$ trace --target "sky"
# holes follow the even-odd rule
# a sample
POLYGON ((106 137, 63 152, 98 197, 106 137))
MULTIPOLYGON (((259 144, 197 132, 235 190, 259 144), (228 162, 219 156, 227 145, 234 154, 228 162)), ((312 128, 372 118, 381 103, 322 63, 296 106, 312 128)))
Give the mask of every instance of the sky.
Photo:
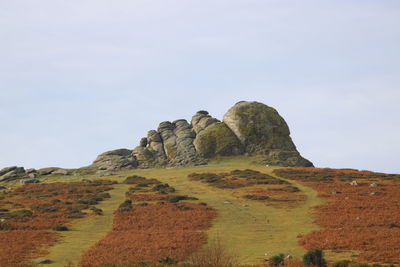
POLYGON ((352 168, 395 173, 400 173, 400 26, 400 1, 396 0, 191 0, 32 0, 0 0, 0 168, 13 165, 35 168, 54 166, 70 168, 89 165, 101 152, 119 148, 134 148, 149 129, 155 129, 162 120, 189 119, 197 110, 208 110, 214 117, 221 119, 226 111, 238 101, 245 100, 262 102, 277 109, 289 125, 292 138, 301 154, 319 167, 352 168))

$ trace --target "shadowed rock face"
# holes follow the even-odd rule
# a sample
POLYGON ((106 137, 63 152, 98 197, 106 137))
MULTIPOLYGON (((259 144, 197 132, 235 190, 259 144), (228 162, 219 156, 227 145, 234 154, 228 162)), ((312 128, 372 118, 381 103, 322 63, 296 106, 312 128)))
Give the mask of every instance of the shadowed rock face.
POLYGON ((284 119, 273 108, 258 102, 247 102, 243 101, 237 103, 224 115, 223 122, 209 115, 208 111, 199 111, 193 116, 190 125, 185 119, 177 120, 172 122, 166 121, 160 123, 158 129, 149 131, 146 137, 141 139, 138 146, 134 150, 122 149, 107 152, 100 155, 92 165, 97 168, 111 170, 122 168, 144 168, 206 164, 208 158, 212 158, 216 156, 227 156, 247 154, 256 154, 265 156, 265 164, 288 166, 312 166, 311 162, 301 157, 290 137, 290 131, 284 119))

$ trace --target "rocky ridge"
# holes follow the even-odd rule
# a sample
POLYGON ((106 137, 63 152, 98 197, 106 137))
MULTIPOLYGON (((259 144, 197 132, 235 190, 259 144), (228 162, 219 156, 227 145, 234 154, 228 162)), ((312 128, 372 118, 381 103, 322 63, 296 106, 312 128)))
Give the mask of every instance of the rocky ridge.
POLYGON ((265 164, 284 166, 313 166, 311 162, 301 156, 291 138, 289 128, 285 121, 274 108, 258 102, 241 101, 235 104, 224 116, 222 122, 212 116, 206 111, 202 110, 193 115, 190 123, 186 120, 182 119, 171 122, 167 121, 161 122, 156 130, 151 130, 140 141, 138 146, 132 150, 119 149, 100 154, 91 166, 104 171, 117 170, 123 168, 138 168, 171 167, 189 165, 200 165, 207 164, 208 159, 218 156, 251 155, 263 155, 265 164))
POLYGON ((252 155, 262 155, 264 164, 282 166, 314 166, 311 162, 301 156, 291 138, 289 128, 285 121, 274 108, 258 102, 240 101, 228 110, 221 121, 213 117, 206 111, 202 110, 193 115, 190 123, 185 119, 161 122, 156 130, 151 130, 139 141, 139 145, 132 150, 128 149, 118 149, 105 152, 97 156, 96 160, 89 166, 74 170, 52 167, 37 170, 14 166, 5 168, 0 170, 0 182, 21 179, 28 182, 32 179, 48 175, 78 175, 92 170, 97 170, 99 175, 111 175, 113 170, 126 169, 164 167, 172 167, 190 165, 205 165, 210 158, 221 156, 252 155))

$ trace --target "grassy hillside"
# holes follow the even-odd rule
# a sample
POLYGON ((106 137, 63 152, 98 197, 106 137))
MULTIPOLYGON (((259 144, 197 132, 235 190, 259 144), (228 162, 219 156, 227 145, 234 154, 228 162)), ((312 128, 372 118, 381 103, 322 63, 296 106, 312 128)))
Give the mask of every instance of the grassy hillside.
MULTIPOLYGON (((56 243, 48 249, 47 257, 54 262, 48 266, 65 266, 69 264, 78 265, 82 254, 94 245, 111 231, 114 217, 113 213, 126 198, 126 193, 131 185, 121 183, 129 176, 136 175, 148 178, 153 178, 174 188, 179 195, 187 195, 198 199, 189 202, 199 203, 205 203, 216 211, 217 215, 207 233, 209 240, 217 238, 239 257, 239 261, 243 264, 260 264, 265 259, 280 253, 290 254, 298 259, 307 251, 298 243, 302 236, 321 229, 318 225, 314 223, 315 218, 311 213, 312 208, 324 203, 323 199, 318 197, 318 186, 307 185, 295 176, 284 178, 277 176, 272 172, 278 168, 259 164, 260 159, 256 157, 246 157, 226 157, 214 160, 209 165, 162 169, 146 169, 126 170, 115 173, 111 176, 101 177, 94 175, 87 175, 79 177, 56 176, 45 178, 47 182, 71 182, 86 179, 94 180, 101 179, 114 180, 118 182, 109 193, 111 197, 98 203, 96 207, 103 210, 103 216, 88 216, 72 221, 70 225, 71 231, 63 232, 56 243), (249 169, 271 175, 263 180, 258 181, 256 175, 253 180, 244 180, 234 175, 235 171, 249 169), (192 173, 203 174, 231 179, 229 186, 218 183, 213 183, 212 179, 198 180, 190 178, 192 173), (269 184, 265 182, 267 178, 277 184, 269 184), (262 195, 267 191, 269 198, 262 195)), ((326 249, 328 260, 334 261, 349 258, 353 252, 344 250, 333 252, 326 249)), ((6 185, 13 187, 20 186, 15 181, 6 185)), ((39 256, 35 254, 31 258, 39 256)))

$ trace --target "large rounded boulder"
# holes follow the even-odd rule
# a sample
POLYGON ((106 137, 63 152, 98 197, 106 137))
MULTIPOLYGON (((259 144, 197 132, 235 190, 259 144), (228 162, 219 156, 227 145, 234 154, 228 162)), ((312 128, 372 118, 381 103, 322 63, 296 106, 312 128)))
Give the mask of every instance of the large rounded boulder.
POLYGON ((250 153, 259 152, 264 152, 273 149, 291 151, 295 151, 296 148, 290 136, 290 132, 288 126, 285 121, 274 108, 258 102, 253 102, 241 101, 234 105, 224 116, 223 121, 235 134, 244 146, 245 150, 250 153))

